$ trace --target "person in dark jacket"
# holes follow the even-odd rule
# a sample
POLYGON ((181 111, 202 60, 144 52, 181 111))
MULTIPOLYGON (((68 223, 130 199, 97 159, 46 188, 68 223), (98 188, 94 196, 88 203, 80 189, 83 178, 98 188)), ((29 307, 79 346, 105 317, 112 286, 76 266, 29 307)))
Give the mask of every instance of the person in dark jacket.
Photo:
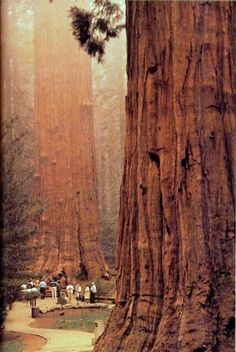
POLYGON ((90 303, 95 303, 96 294, 97 292, 96 286, 94 282, 93 281, 90 289, 90 303))

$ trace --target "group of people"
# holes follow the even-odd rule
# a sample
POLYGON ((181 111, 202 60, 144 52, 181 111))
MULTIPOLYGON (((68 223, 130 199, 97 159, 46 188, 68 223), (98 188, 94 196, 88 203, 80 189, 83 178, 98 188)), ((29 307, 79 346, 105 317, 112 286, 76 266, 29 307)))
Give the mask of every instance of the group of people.
POLYGON ((22 295, 23 293, 22 298, 31 303, 29 304, 33 307, 36 306, 36 300, 40 295, 41 299, 45 299, 46 294, 46 290, 47 284, 45 280, 40 280, 42 281, 37 280, 33 281, 34 280, 30 279, 29 280, 26 284, 22 284, 21 287, 22 295))
POLYGON ((51 291, 52 298, 56 299, 58 303, 64 304, 68 302, 68 303, 72 304, 73 298, 74 296, 76 300, 78 306, 79 300, 87 302, 94 303, 96 298, 97 290, 96 286, 94 282, 92 282, 91 286, 88 285, 85 287, 84 294, 82 292, 82 288, 78 282, 74 285, 70 282, 66 287, 66 292, 62 291, 61 283, 60 280, 50 280, 46 281, 45 279, 32 281, 34 280, 30 279, 27 283, 22 285, 21 288, 23 291, 29 294, 42 297, 40 298, 45 300, 46 294, 46 290, 48 286, 51 291))
POLYGON ((71 283, 68 284, 66 288, 67 296, 68 294, 68 299, 69 303, 71 303, 74 295, 78 305, 79 300, 92 303, 95 303, 96 296, 97 292, 97 290, 96 286, 94 282, 93 281, 90 287, 88 285, 85 287, 84 294, 82 294, 82 289, 79 283, 75 284, 75 286, 71 283))

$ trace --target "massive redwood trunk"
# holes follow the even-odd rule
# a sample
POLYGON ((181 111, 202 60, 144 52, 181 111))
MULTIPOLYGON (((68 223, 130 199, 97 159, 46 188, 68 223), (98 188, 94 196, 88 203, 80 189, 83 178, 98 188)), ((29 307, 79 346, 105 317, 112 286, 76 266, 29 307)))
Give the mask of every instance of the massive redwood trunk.
POLYGON ((233 350, 234 304, 233 294, 234 290, 234 173, 233 160, 235 121, 233 103, 235 52, 235 3, 221 2, 153 2, 127 1, 128 58, 128 83, 126 149, 124 173, 121 193, 120 234, 118 253, 117 303, 104 334, 94 351, 161 352, 169 351, 194 352, 213 351, 228 352, 233 350))
POLYGON ((100 247, 100 238, 98 216, 97 191, 97 183, 95 169, 94 135, 90 61, 88 57, 78 46, 72 35, 67 12, 74 2, 65 0, 56 1, 52 3, 42 0, 37 0, 34 5, 35 15, 35 111, 37 143, 36 147, 37 155, 34 183, 35 197, 46 197, 45 201, 48 206, 44 211, 40 225, 40 235, 35 242, 35 255, 34 272, 53 274, 64 269, 69 277, 81 274, 85 277, 100 275, 107 270, 100 247))

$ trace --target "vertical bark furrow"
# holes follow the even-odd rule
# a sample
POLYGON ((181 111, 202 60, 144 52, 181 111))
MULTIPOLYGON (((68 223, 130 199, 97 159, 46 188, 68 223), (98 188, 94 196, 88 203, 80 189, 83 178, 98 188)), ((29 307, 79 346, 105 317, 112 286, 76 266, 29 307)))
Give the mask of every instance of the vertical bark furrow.
POLYGON ((170 352, 209 351, 230 352, 233 348, 233 333, 232 329, 234 268, 233 261, 233 233, 234 205, 232 195, 235 174, 232 165, 235 123, 233 114, 232 63, 229 59, 229 53, 232 49, 231 37, 233 24, 229 25, 227 21, 233 5, 227 2, 142 2, 127 1, 128 57, 128 98, 126 146, 126 164, 122 187, 127 193, 125 205, 121 198, 122 220, 126 215, 133 223, 133 228, 122 227, 119 247, 123 249, 126 243, 136 250, 126 251, 126 256, 119 260, 118 296, 124 305, 115 308, 104 335, 99 342, 94 351, 143 351, 170 352), (131 320, 123 338, 115 325, 121 326, 127 309, 131 320), (128 271, 125 267, 126 263, 133 263, 128 271), (137 207, 136 215, 132 206, 137 207))

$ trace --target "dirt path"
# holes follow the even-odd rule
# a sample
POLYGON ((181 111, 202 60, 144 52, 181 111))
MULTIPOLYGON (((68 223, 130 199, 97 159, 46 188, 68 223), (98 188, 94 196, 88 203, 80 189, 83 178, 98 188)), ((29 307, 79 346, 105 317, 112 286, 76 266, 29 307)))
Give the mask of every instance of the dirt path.
MULTIPOLYGON (((33 328, 28 325, 33 322, 35 318, 31 318, 31 308, 24 303, 20 302, 17 302, 9 313, 7 319, 5 326, 6 331, 10 331, 22 333, 31 334, 45 338, 47 340, 47 344, 40 349, 36 349, 30 352, 43 351, 47 352, 51 351, 60 352, 60 351, 71 352, 77 351, 78 352, 93 351, 92 338, 94 338, 94 334, 84 332, 67 330, 65 331, 58 329, 51 329, 33 328)), ((47 307, 49 308, 53 306, 54 302, 50 299, 46 299, 45 301, 38 302, 37 306, 43 310, 47 307)))

